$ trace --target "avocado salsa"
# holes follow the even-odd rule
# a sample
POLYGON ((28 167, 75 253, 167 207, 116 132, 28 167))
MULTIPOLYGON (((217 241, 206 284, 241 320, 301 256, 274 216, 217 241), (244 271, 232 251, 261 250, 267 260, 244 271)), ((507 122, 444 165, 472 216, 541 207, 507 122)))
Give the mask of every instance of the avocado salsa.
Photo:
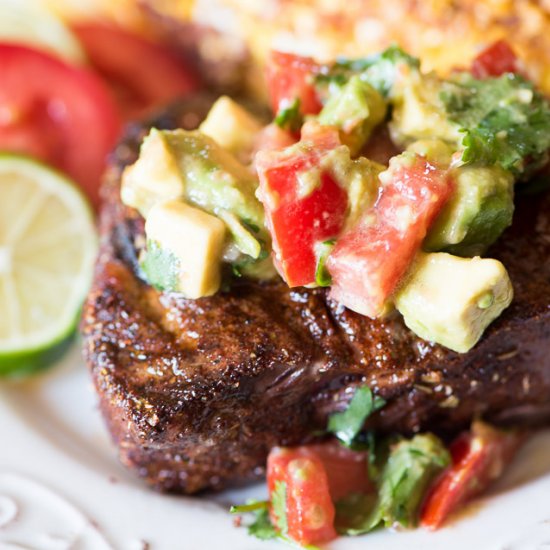
POLYGON ((279 276, 290 286, 327 286, 331 297, 349 309, 376 319, 397 311, 415 334, 463 354, 474 347, 489 324, 512 302, 513 289, 504 264, 485 255, 513 220, 515 190, 547 164, 550 145, 550 103, 515 67, 486 67, 482 75, 468 70, 455 71, 445 78, 421 70, 419 61, 394 46, 379 54, 363 59, 341 59, 326 65, 288 54, 275 53, 267 73, 274 118, 267 127, 227 96, 219 99, 197 131, 153 129, 144 140, 138 160, 123 174, 121 200, 144 215, 147 244, 140 263, 150 285, 194 299, 217 293, 225 283, 223 264, 231 266, 231 277, 249 277, 264 280, 279 276), (369 146, 387 130, 398 153, 385 165, 368 158, 369 146))

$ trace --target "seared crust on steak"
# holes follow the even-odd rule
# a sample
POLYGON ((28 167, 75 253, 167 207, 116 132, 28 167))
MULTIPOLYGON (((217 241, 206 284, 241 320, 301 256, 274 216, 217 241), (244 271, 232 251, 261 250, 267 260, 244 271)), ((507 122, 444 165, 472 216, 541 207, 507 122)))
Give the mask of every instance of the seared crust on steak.
MULTIPOLYGON (((188 493, 210 488, 216 489, 262 476, 268 450, 276 444, 291 445, 313 440, 315 432, 325 428, 328 414, 344 408, 357 385, 366 383, 388 403, 369 420, 369 426, 380 432, 412 433, 427 429, 448 436, 467 426, 475 416, 500 424, 528 426, 550 423, 550 195, 518 199, 514 226, 502 237, 489 256, 499 258, 508 269, 515 288, 515 301, 490 328, 475 349, 462 355, 416 338, 398 317, 387 320, 370 320, 329 301, 325 289, 288 289, 283 282, 261 283, 237 280, 230 289, 200 300, 188 300, 176 294, 156 292, 141 278, 136 258, 143 241, 143 222, 137 213, 120 204, 119 183, 122 166, 136 159, 137 147, 145 129, 135 126, 117 150, 104 186, 105 205, 101 219, 102 242, 93 285, 85 306, 82 324, 86 357, 100 400, 101 408, 123 462, 157 489, 188 493)), ((183 103, 155 122, 156 127, 195 126, 207 110, 210 102, 199 98, 183 103)))

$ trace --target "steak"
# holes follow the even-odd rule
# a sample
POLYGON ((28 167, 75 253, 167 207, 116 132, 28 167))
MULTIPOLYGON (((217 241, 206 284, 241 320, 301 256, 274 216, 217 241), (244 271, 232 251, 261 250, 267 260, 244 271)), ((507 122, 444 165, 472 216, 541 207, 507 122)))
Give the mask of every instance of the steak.
MULTIPOLYGON (((398 317, 375 321, 347 310, 329 299, 325 289, 288 288, 283 282, 234 281, 231 287, 211 297, 193 300, 149 287, 143 278, 136 258, 144 242, 143 221, 137 212, 120 204, 119 186, 122 167, 134 161, 147 126, 132 126, 113 157, 103 188, 105 204, 101 217, 101 245, 94 282, 83 311, 84 351, 103 413, 123 463, 157 489, 185 493, 221 488, 263 476, 267 453, 274 445, 293 445, 313 441, 326 426, 329 414, 345 408, 357 386, 366 384, 388 404, 368 419, 368 427, 379 433, 397 432, 407 434, 428 430, 447 437, 468 426, 473 418, 481 417, 498 425, 539 426, 550 422, 550 194, 518 198, 514 224, 489 253, 507 266, 516 292, 512 305, 489 328, 478 345, 463 355, 417 338, 398 317)), ((157 128, 196 127, 211 103, 207 98, 196 97, 177 105, 152 122, 157 128)))

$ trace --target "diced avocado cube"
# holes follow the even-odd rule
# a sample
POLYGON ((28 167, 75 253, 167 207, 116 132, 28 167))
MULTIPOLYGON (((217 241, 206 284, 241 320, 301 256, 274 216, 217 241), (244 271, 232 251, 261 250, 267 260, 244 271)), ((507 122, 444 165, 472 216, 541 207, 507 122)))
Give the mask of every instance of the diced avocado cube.
POLYGON ((147 248, 141 261, 141 265, 150 283, 160 289, 180 292, 189 298, 195 299, 216 293, 220 287, 221 277, 221 262, 226 232, 225 224, 217 218, 197 208, 192 207, 179 200, 173 200, 158 204, 149 211, 145 226, 147 248))
POLYGON ((184 182, 178 166, 177 160, 172 149, 163 132, 153 128, 143 141, 138 159, 133 165, 126 167, 122 175, 121 190, 121 199, 125 205, 135 208, 145 217, 153 206, 158 203, 167 200, 175 199, 183 196, 184 190, 184 182))
POLYGON ((378 501, 372 514, 370 521, 372 528, 382 523, 387 527, 395 527, 397 523, 405 527, 412 527, 416 525, 422 502, 430 485, 438 475, 451 461, 450 455, 443 442, 432 433, 417 435, 409 440, 401 440, 391 448, 389 456, 381 475, 378 501))
POLYGON ((423 139, 411 143, 406 150, 412 152, 424 157, 429 161, 437 164, 442 167, 447 167, 451 164, 454 151, 453 147, 447 143, 439 139, 423 139))
POLYGON ((438 138, 458 146, 462 138, 459 125, 450 121, 440 97, 442 83, 434 74, 422 74, 417 70, 404 66, 400 72, 396 81, 392 95, 391 100, 393 106, 392 119, 389 126, 391 135, 395 143, 405 146, 417 140, 438 138))
POLYGON ((229 263, 246 264, 245 272, 266 274, 274 272, 269 259, 261 257, 267 255, 270 239, 264 224, 264 210, 255 193, 258 184, 252 172, 211 138, 198 131, 166 130, 154 130, 145 138, 138 161, 126 171, 122 194, 125 203, 138 207, 141 213, 147 218, 152 207, 160 202, 177 198, 223 220, 232 236, 224 255, 229 263), (256 270, 249 260, 263 261, 262 269, 256 270))
POLYGON ((336 181, 348 191, 348 208, 345 229, 352 227, 359 219, 366 209, 373 205, 378 196, 379 184, 378 176, 387 167, 363 157, 351 159, 349 147, 341 146, 330 152, 322 159, 320 168, 329 172, 336 181))
POLYGON ((252 150, 254 141, 258 133, 262 128, 261 123, 250 113, 240 105, 226 96, 221 96, 214 104, 210 110, 206 118, 200 126, 199 131, 213 139, 221 146, 243 160, 247 160, 252 150))
POLYGON ((476 344, 489 324, 512 302, 513 290, 511 282, 504 266, 498 260, 477 258, 466 259, 443 253, 419 253, 409 278, 395 297, 395 305, 403 316, 406 324, 412 331, 423 339, 436 342, 459 353, 467 352, 476 344))
POLYGON ((424 247, 428 251, 445 251, 462 256, 482 255, 490 245, 496 241, 501 234, 512 222, 514 207, 514 179, 511 173, 497 166, 488 167, 476 166, 461 166, 453 170, 455 190, 450 200, 445 206, 428 234, 424 247))
POLYGON ((362 81, 359 75, 355 75, 340 89, 331 95, 319 115, 318 119, 321 124, 335 126, 341 130, 343 142, 350 147, 352 154, 357 153, 369 138, 374 127, 384 120, 388 108, 382 95, 366 82, 362 81))

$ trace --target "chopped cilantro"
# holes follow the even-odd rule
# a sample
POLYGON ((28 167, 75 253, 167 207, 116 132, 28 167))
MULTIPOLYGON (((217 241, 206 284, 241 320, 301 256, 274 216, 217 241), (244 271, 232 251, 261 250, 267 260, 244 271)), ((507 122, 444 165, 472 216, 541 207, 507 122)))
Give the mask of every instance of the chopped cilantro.
POLYGON ((269 540, 278 537, 278 533, 270 519, 268 509, 263 509, 256 511, 255 521, 248 526, 248 534, 262 540, 269 540))
POLYGON ((385 400, 378 396, 373 396, 372 392, 368 386, 360 386, 355 392, 346 410, 342 412, 336 413, 330 416, 328 424, 328 431, 336 435, 340 442, 347 446, 351 446, 355 439, 362 429, 367 418, 374 412, 385 406, 385 400))
POLYGON ((279 109, 275 117, 274 121, 276 125, 283 129, 287 129, 294 132, 300 129, 302 118, 300 111, 300 100, 296 97, 291 103, 284 107, 279 109))
POLYGON ((464 136, 462 140, 463 149, 462 158, 463 163, 477 163, 485 165, 500 164, 504 169, 513 171, 517 175, 522 175, 527 169, 531 170, 539 166, 547 160, 550 143, 550 104, 531 84, 519 75, 508 74, 495 78, 478 80, 465 73, 454 80, 444 84, 441 98, 450 120, 461 126, 464 136))
POLYGON ((340 58, 324 72, 316 77, 317 84, 321 86, 330 85, 343 86, 353 75, 358 74, 362 80, 367 82, 385 97, 389 94, 395 80, 397 67, 401 64, 405 64, 413 68, 418 69, 420 65, 419 60, 411 56, 395 44, 380 53, 365 58, 355 59, 340 58))
POLYGON ((269 515, 269 503, 266 501, 250 501, 247 505, 231 506, 230 513, 235 514, 245 514, 250 513, 254 515, 254 521, 247 525, 249 535, 255 536, 257 539, 266 540, 277 538, 279 535, 277 531, 271 522, 269 515))
POLYGON ((179 269, 179 259, 170 251, 161 247, 155 241, 148 241, 145 253, 140 263, 141 268, 146 276, 149 283, 158 290, 166 290, 173 291, 177 290, 179 269))
POLYGON ((315 281, 318 286, 323 287, 327 287, 331 285, 332 279, 326 267, 326 261, 335 243, 335 240, 328 240, 319 244, 317 251, 318 260, 315 272, 315 281))
POLYGON ((409 440, 404 439, 391 446, 389 456, 382 471, 378 484, 378 494, 375 505, 363 499, 349 500, 340 504, 339 509, 340 518, 339 522, 340 530, 346 535, 359 535, 370 531, 382 525, 389 527, 399 524, 405 527, 411 527, 416 524, 421 503, 431 482, 450 462, 449 452, 438 438, 431 434, 420 434, 409 440))

